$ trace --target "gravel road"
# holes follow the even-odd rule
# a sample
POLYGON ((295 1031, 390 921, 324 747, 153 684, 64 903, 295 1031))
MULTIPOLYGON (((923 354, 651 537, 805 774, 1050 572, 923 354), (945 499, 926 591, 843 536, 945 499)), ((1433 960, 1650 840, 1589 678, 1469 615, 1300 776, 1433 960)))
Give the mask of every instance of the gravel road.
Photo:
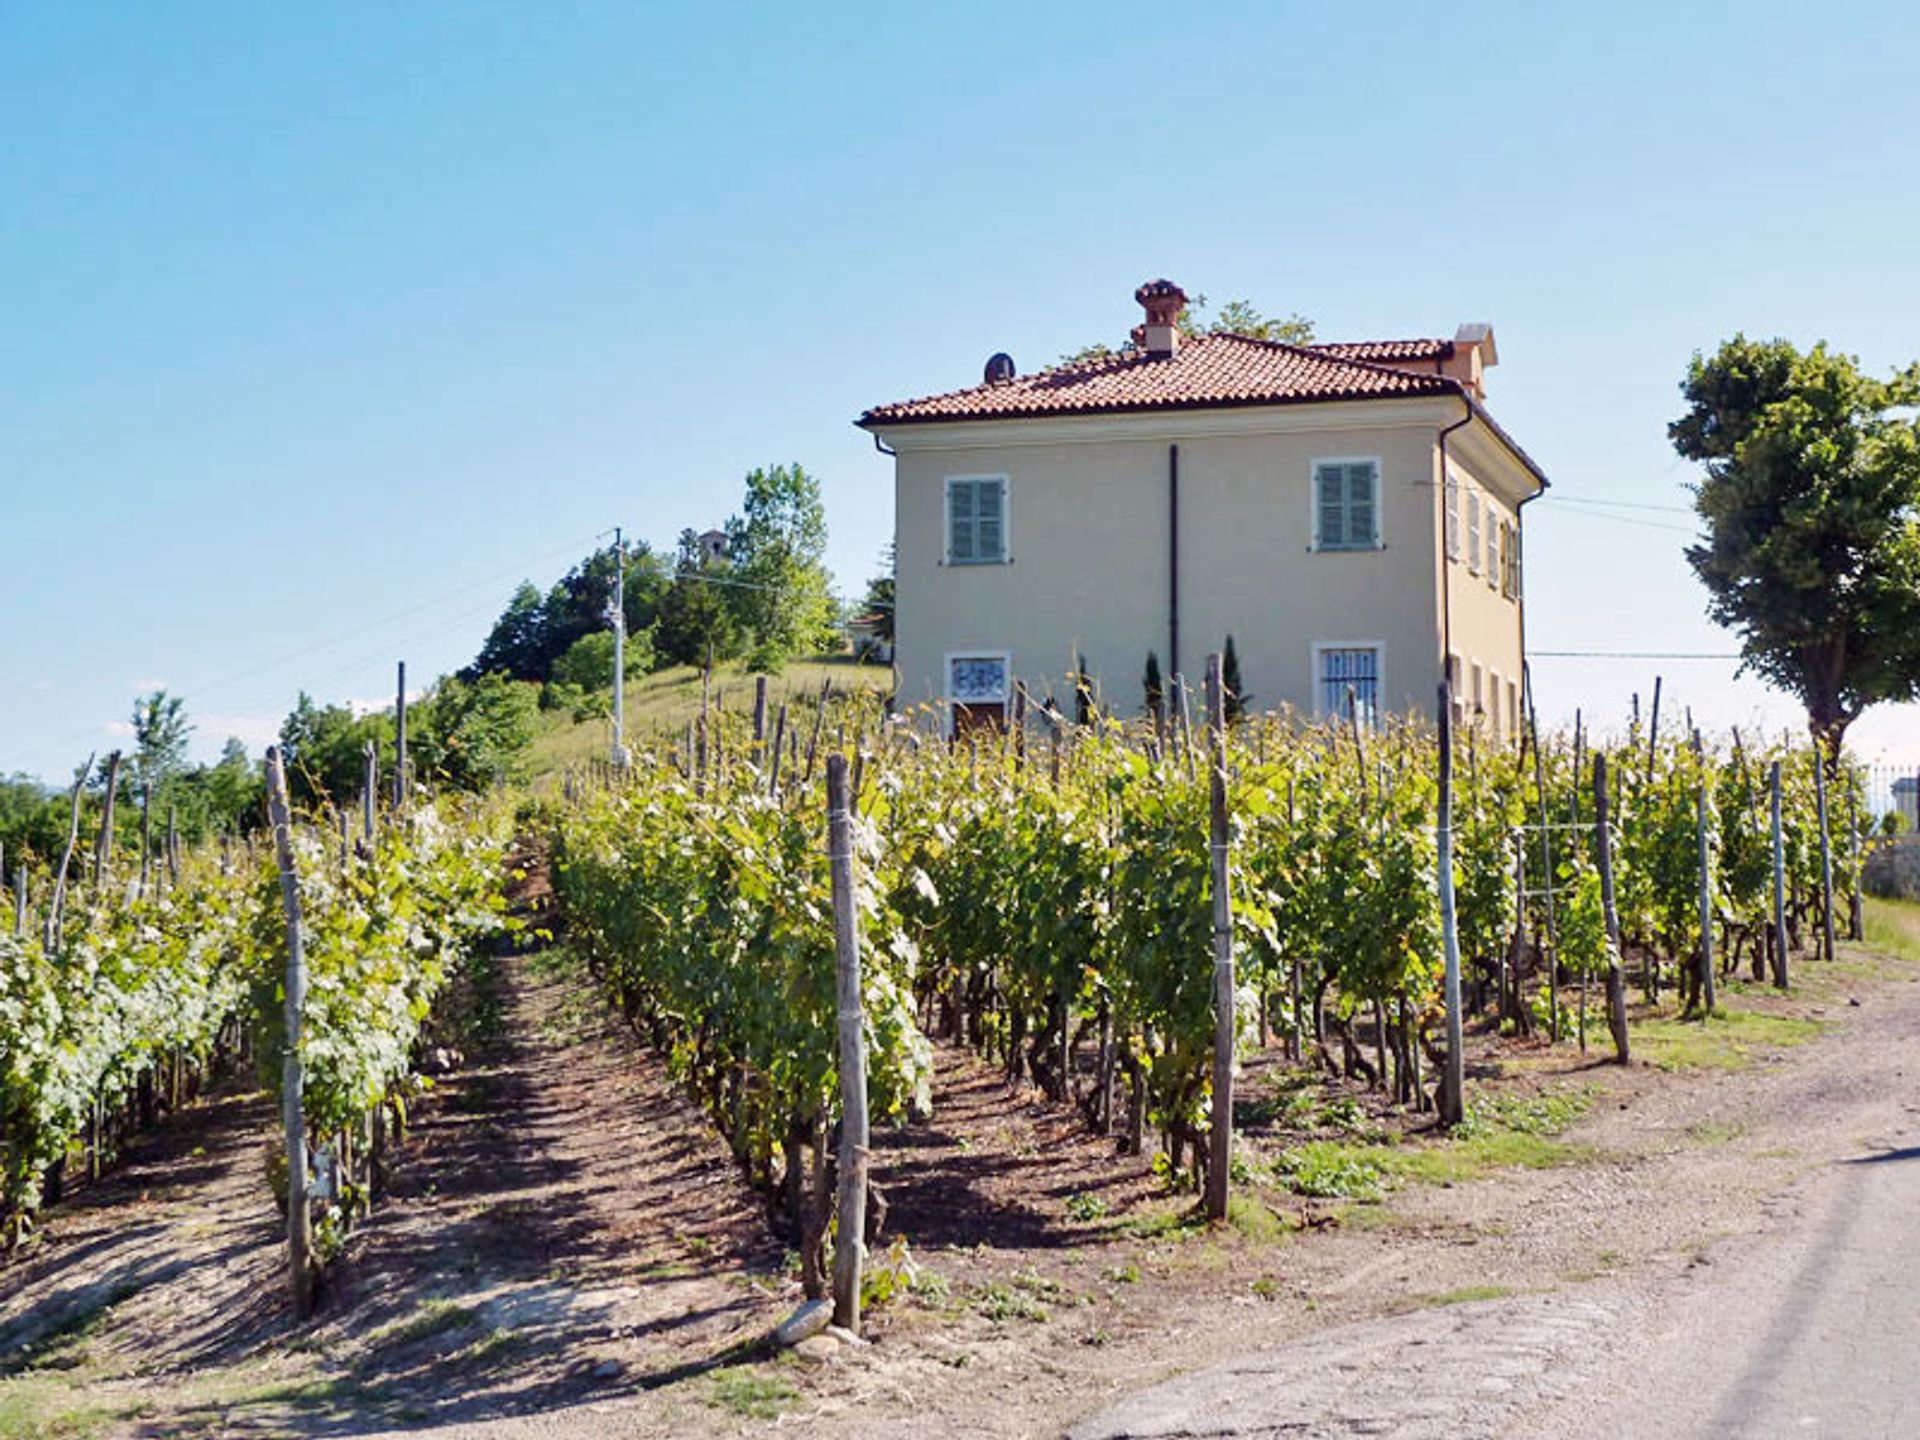
MULTIPOLYGON (((1660 1265, 1542 1294, 1431 1309, 1340 1327, 1189 1373, 1126 1397, 1069 1429, 1070 1440, 1128 1440, 1132 1437, 1333 1440, 1365 1435, 1555 1440, 1604 1435, 1682 1440, 1765 1440, 1783 1436, 1886 1440, 1920 1435, 1920 1285, 1915 1284, 1920 1234, 1920 1070, 1910 1059, 1920 1011, 1911 993, 1878 1008, 1859 1032, 1794 1070, 1743 1079, 1751 1102, 1739 1147, 1757 1163, 1776 1140, 1796 1140, 1800 1174, 1765 1198, 1762 1215, 1660 1265)), ((1667 1203, 1711 1214, 1721 1196, 1668 1192, 1667 1203)), ((1603 1209, 1591 1222, 1603 1232, 1619 1222, 1603 1209)))

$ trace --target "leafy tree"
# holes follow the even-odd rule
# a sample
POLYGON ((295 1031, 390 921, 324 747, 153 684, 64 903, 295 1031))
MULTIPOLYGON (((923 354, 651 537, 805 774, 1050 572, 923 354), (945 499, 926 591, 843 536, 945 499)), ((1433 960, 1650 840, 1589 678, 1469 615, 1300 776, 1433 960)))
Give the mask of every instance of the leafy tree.
POLYGON ((254 828, 264 787, 261 775, 238 738, 230 736, 224 743, 220 758, 213 766, 197 768, 189 778, 199 802, 195 808, 212 831, 231 829, 243 832, 254 828))
MULTIPOLYGON (((1304 345, 1313 343, 1316 330, 1312 321, 1295 313, 1283 317, 1265 315, 1245 299, 1230 300, 1213 316, 1206 315, 1207 299, 1203 293, 1192 297, 1177 319, 1178 330, 1185 336, 1230 333, 1256 339, 1304 345)), ((1055 364, 1070 366, 1130 356, 1138 352, 1138 344, 1130 337, 1116 348, 1098 342, 1062 356, 1055 364)))
POLYGON ((1871 704, 1920 696, 1920 425, 1901 411, 1920 403, 1920 365, 1910 366, 1884 381, 1864 375, 1855 358, 1829 351, 1823 342, 1804 354, 1785 340, 1753 341, 1737 335, 1709 358, 1696 354, 1682 388, 1689 410, 1668 429, 1678 453, 1706 466, 1694 500, 1707 535, 1686 554, 1708 591, 1710 615, 1740 635, 1744 666, 1797 697, 1806 708, 1810 730, 1833 765, 1848 726, 1871 704))
MULTIPOLYGON (((344 805, 358 795, 364 785, 366 744, 371 740, 389 763, 393 748, 393 718, 389 712, 359 716, 347 705, 318 706, 304 690, 281 727, 280 742, 292 797, 303 803, 328 800, 344 805)), ((409 710, 410 746, 417 731, 413 728, 414 710, 409 710)))
POLYGON ((519 779, 537 722, 538 705, 536 687, 493 673, 470 682, 454 675, 443 679, 422 708, 419 757, 423 770, 456 789, 479 790, 499 780, 519 779))
POLYGON ((1164 721, 1165 711, 1165 689, 1157 653, 1150 649, 1147 654, 1143 676, 1143 687, 1146 711, 1157 729, 1164 721))
POLYGON ((1244 692, 1237 653, 1232 635, 1227 634, 1222 657, 1222 684, 1224 692, 1224 707, 1226 719, 1230 722, 1239 720, 1245 712, 1246 696, 1244 692))
POLYGON ((136 748, 132 760, 132 778, 137 786, 151 788, 160 786, 184 769, 188 739, 194 727, 186 718, 183 698, 157 690, 135 701, 131 718, 136 748))
POLYGON ((488 636, 470 669, 474 674, 503 673, 519 679, 542 679, 547 660, 546 605, 541 593, 530 581, 522 581, 488 636))
POLYGON ((0 778, 0 847, 4 847, 5 865, 7 877, 28 857, 44 865, 53 863, 65 839, 67 822, 60 795, 25 773, 0 778))
MULTIPOLYGON (((545 681, 551 678, 553 665, 583 636, 608 629, 618 564, 615 551, 610 547, 594 551, 565 574, 544 596, 529 581, 520 584, 473 662, 460 672, 460 678, 469 682, 489 673, 500 673, 517 680, 545 681)), ((629 544, 626 551, 624 609, 629 635, 638 634, 655 621, 670 578, 666 561, 643 542, 629 544)))
POLYGON ((731 569, 725 559, 708 559, 703 553, 696 534, 689 529, 681 533, 675 578, 662 599, 654 644, 656 655, 663 663, 701 665, 709 659, 722 660, 734 658, 740 651, 740 636, 726 592, 731 569))
POLYGON ((896 546, 890 541, 881 553, 881 571, 869 579, 866 591, 861 603, 861 613, 875 617, 874 633, 880 639, 891 644, 895 637, 894 624, 896 601, 896 546))
MULTIPOLYGON (((611 630, 598 630, 583 636, 552 664, 549 678, 552 684, 570 686, 589 692, 611 688, 616 639, 611 630)), ((653 626, 627 636, 624 660, 625 675, 629 679, 645 675, 653 666, 653 626)))
POLYGON ((829 648, 835 636, 835 607, 824 559, 828 534, 818 481, 797 464, 755 469, 746 476, 742 514, 728 521, 728 556, 736 584, 729 595, 737 626, 746 638, 751 669, 776 669, 788 658, 829 648))

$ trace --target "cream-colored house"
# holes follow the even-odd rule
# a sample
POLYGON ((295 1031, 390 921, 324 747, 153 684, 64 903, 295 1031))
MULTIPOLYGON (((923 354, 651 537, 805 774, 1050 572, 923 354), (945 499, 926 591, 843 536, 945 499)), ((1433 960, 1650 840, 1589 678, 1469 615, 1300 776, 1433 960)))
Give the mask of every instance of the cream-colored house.
POLYGON ((1001 720, 1018 686, 1066 706, 1081 662, 1110 710, 1139 712, 1149 650, 1166 675, 1198 676, 1206 655, 1233 637, 1249 705, 1344 714, 1349 686, 1369 717, 1390 710, 1432 714, 1443 667, 1451 657, 1458 713, 1502 736, 1518 733, 1522 703, 1521 508, 1545 488, 1546 477, 1484 409, 1483 372, 1498 359, 1488 326, 1462 326, 1454 338, 1295 346, 1227 334, 1183 336, 1174 324, 1186 298, 1171 282, 1152 281, 1135 293, 1147 314, 1130 352, 1022 377, 996 355, 979 387, 872 408, 857 421, 896 456, 896 702, 903 708, 932 703, 948 725, 1001 720))

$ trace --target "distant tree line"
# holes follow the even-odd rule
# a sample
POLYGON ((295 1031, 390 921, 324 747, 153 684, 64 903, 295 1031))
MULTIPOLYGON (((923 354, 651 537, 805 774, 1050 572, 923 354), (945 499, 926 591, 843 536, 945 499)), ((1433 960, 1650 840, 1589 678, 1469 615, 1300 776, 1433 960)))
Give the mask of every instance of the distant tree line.
POLYGON ((777 672, 788 659, 829 649, 837 640, 837 611, 824 561, 827 533, 818 480, 797 464, 756 469, 746 476, 741 510, 723 527, 724 544, 714 551, 691 529, 683 530, 670 556, 641 541, 627 546, 623 560, 610 545, 586 557, 544 594, 529 582, 521 583, 461 679, 472 683, 490 674, 543 686, 542 702, 551 707, 603 710, 613 668, 612 610, 617 579, 624 578, 623 615, 627 632, 626 669, 630 676, 673 665, 742 660, 756 672, 777 672))

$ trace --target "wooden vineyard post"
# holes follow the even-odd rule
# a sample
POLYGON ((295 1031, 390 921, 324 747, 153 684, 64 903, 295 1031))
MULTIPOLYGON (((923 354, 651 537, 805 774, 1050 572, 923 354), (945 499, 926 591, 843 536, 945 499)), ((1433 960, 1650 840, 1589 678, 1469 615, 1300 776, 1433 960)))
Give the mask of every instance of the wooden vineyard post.
POLYGON ((97 836, 94 881, 96 889, 103 889, 108 881, 112 858, 114 816, 119 774, 122 760, 122 753, 117 750, 108 754, 104 790, 104 802, 100 828, 97 836))
POLYGON ((767 794, 777 800, 781 753, 786 733, 788 706, 784 701, 778 708, 773 733, 773 739, 767 762, 767 794))
POLYGON ((838 1059, 842 1114, 838 1161, 837 1232, 833 1279, 835 1324, 859 1334, 869 1142, 863 1002, 848 765, 844 754, 836 752, 827 758, 829 848, 837 978, 838 1059))
POLYGON ((304 1320, 312 1313, 314 1291, 303 1094, 303 1074, 300 1046, 303 1026, 306 977, 298 880, 290 833, 291 818, 283 762, 278 746, 266 750, 268 804, 280 876, 287 942, 285 988, 282 1116, 287 1167, 287 1229, 295 1319, 304 1320))
POLYGON ((1606 755, 1597 753, 1594 757, 1593 783, 1594 787, 1596 856, 1602 892, 1602 901, 1607 941, 1607 991, 1609 1026, 1615 1043, 1617 1063, 1624 1066, 1631 1062, 1619 920, 1616 906, 1610 829, 1606 755))
POLYGON ((1699 992, 1704 1014, 1711 1017, 1715 1007, 1715 983, 1712 930, 1713 914, 1711 891, 1711 860, 1707 813, 1707 779, 1699 732, 1695 730, 1692 738, 1694 754, 1701 770, 1697 780, 1696 817, 1699 922, 1701 933, 1698 961, 1699 971, 1699 992))
POLYGON ((1857 942, 1864 940, 1864 917, 1862 887, 1861 843, 1858 808, 1855 793, 1850 785, 1848 801, 1849 838, 1850 844, 1849 922, 1848 939, 1857 942))
POLYGON ((13 932, 16 937, 23 935, 28 911, 28 873, 24 864, 17 864, 14 877, 15 909, 13 932))
POLYGON ((64 909, 68 878, 78 842, 82 793, 85 783, 93 768, 94 754, 90 753, 85 763, 76 773, 70 800, 70 818, 68 834, 56 872, 45 923, 43 947, 49 955, 64 947, 64 909))
POLYGON ((753 765, 760 771, 764 772, 766 761, 765 750, 768 701, 768 680, 764 674, 756 677, 752 722, 753 765))
POLYGON ((1213 652, 1206 662, 1206 699, 1212 752, 1209 767, 1210 862, 1213 935, 1213 1002, 1215 1025, 1209 1159, 1204 1210, 1210 1220, 1223 1220, 1227 1216, 1232 1144, 1233 1068, 1235 1032, 1235 984, 1229 863, 1227 795, 1228 742, 1221 655, 1213 652))
POLYGON ((1464 1030, 1461 1009, 1461 970, 1453 870, 1452 805, 1452 727, 1450 682, 1443 678, 1438 689, 1438 731, 1437 869, 1444 956, 1444 1001, 1447 1050, 1439 1097, 1439 1112, 1442 1125, 1455 1126, 1464 1118, 1464 1030))
MULTIPOLYGON (((1559 1039, 1560 1014, 1558 984, 1559 947, 1554 892, 1557 877, 1553 859, 1551 817, 1548 808, 1543 761, 1529 667, 1523 661, 1523 680, 1543 846, 1543 877, 1541 883, 1546 925, 1548 954, 1545 966, 1548 990, 1550 1040, 1557 1043, 1559 1039)), ((1576 769, 1574 788, 1577 794, 1578 778, 1576 769)))
POLYGON ((1773 979, 1776 987, 1785 991, 1789 986, 1782 821, 1782 764, 1777 760, 1770 766, 1770 811, 1773 905, 1773 927, 1774 954, 1773 979))
POLYGON ((397 813, 404 808, 407 796, 406 778, 407 774, 406 735, 406 703, 405 661, 399 661, 397 672, 396 729, 396 757, 392 791, 394 808, 397 813))
POLYGON ((378 750, 374 741, 368 740, 365 745, 364 754, 365 763, 362 802, 362 823, 363 837, 370 856, 375 836, 378 750))
POLYGON ((1826 780, 1827 756, 1823 745, 1816 744, 1814 756, 1817 819, 1819 826, 1824 959, 1830 963, 1835 957, 1835 927, 1833 909, 1833 883, 1826 780))

